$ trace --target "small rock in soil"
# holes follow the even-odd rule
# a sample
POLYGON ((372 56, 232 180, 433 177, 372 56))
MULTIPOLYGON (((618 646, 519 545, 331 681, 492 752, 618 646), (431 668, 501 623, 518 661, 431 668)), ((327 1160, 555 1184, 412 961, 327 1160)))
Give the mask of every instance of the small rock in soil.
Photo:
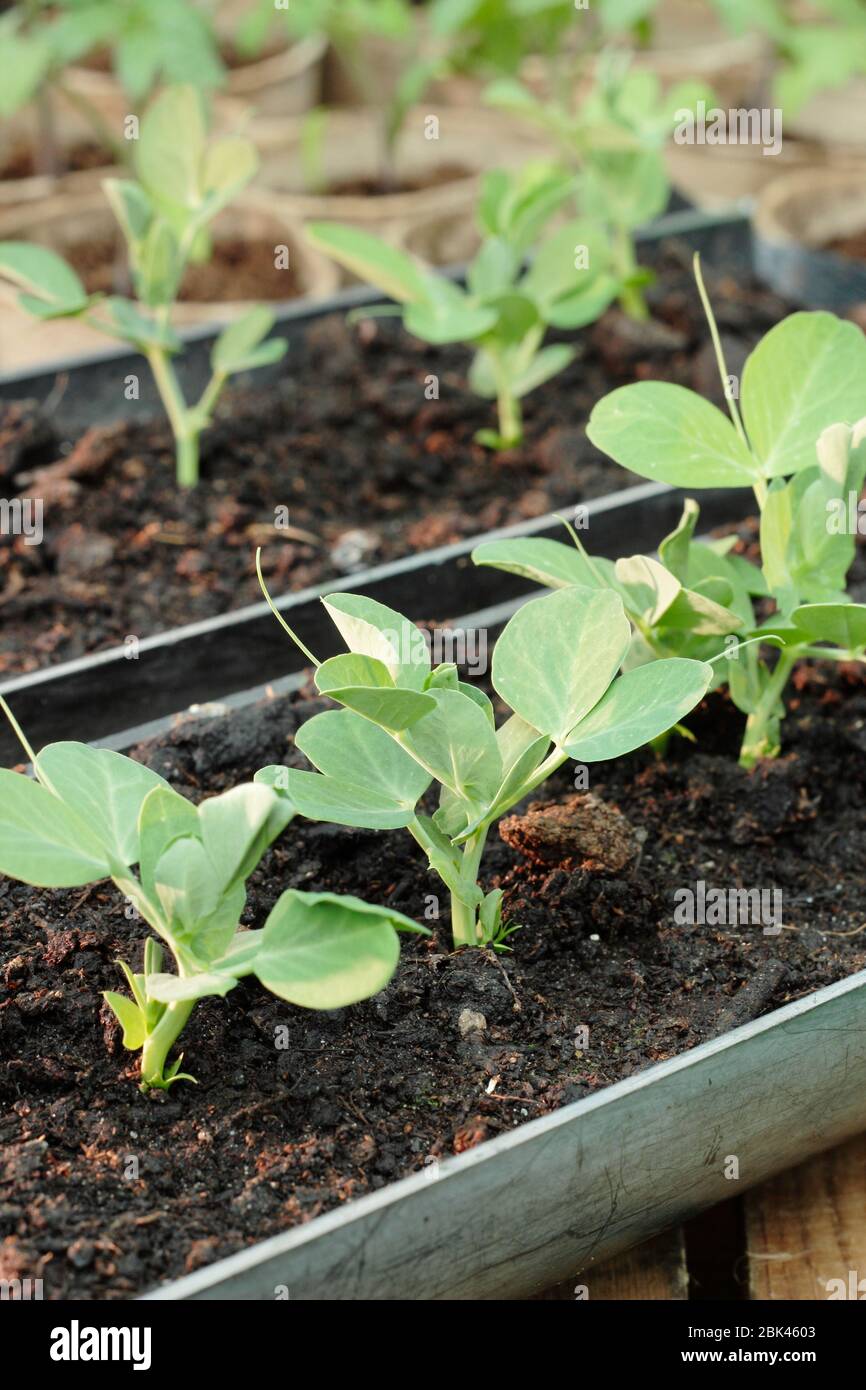
POLYGON ((474 1032, 484 1032, 487 1027, 487 1020, 483 1014, 470 1008, 464 1008, 460 1013, 458 1019, 458 1028, 462 1036, 467 1036, 474 1032))
POLYGON ((616 875, 636 865, 642 848, 642 837, 617 808, 602 801, 592 793, 577 793, 559 802, 537 802, 530 805, 526 813, 505 818, 499 828, 501 838, 509 846, 534 861, 561 864, 569 861, 582 871, 616 875))
POLYGON ((115 543, 109 536, 97 531, 88 531, 76 522, 69 526, 62 534, 57 546, 57 566, 60 574, 67 577, 84 578, 99 574, 112 560, 115 550, 115 543))

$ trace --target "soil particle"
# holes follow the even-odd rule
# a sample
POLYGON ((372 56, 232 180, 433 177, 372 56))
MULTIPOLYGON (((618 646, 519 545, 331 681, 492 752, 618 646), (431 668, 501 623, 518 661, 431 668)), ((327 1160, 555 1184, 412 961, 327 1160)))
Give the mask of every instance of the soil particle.
POLYGON ((505 817, 499 826, 500 836, 506 844, 537 863, 550 862, 588 872, 616 875, 635 865, 639 859, 642 839, 616 807, 610 806, 591 793, 578 793, 558 803, 536 802, 530 804, 525 814, 505 817))

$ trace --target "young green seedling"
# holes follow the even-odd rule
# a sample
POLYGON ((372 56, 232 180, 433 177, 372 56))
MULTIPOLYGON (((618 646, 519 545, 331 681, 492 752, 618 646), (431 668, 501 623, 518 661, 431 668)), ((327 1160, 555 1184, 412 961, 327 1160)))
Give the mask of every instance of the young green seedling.
POLYGON ((362 231, 337 224, 313 223, 305 229, 312 244, 398 302, 406 330, 433 344, 465 342, 476 348, 468 379, 474 392, 497 401, 499 431, 482 430, 476 440, 496 450, 518 445, 523 435, 521 399, 565 368, 575 357, 575 348, 563 343, 542 346, 548 328, 575 329, 595 320, 616 295, 616 282, 609 272, 609 259, 603 232, 588 220, 569 221, 536 246, 540 230, 573 190, 573 177, 536 165, 518 176, 501 171, 489 172, 484 181, 477 215, 486 238, 467 272, 466 291, 451 280, 421 266, 405 253, 362 231), (531 264, 525 269, 525 256, 535 246, 531 264))
POLYGON ((221 332, 211 351, 212 376, 196 404, 187 405, 172 360, 184 347, 171 325, 171 313, 187 264, 209 254, 208 225, 254 175, 258 161, 254 146, 242 137, 208 140, 200 97, 192 87, 166 89, 154 102, 143 119, 135 156, 137 180, 108 179, 102 184, 126 240, 136 299, 88 294, 75 271, 49 248, 21 242, 0 242, 0 275, 20 288, 19 304, 40 319, 79 317, 110 336, 120 339, 146 355, 175 437, 177 481, 183 488, 197 485, 200 435, 209 426, 222 388, 231 375, 279 360, 286 348, 285 339, 266 339, 275 318, 264 306, 255 306, 221 332))
POLYGON ((298 812, 313 819, 376 829, 407 828, 450 893, 454 947, 478 945, 497 938, 501 927, 502 891, 484 892, 478 882, 480 861, 490 827, 570 758, 585 763, 616 758, 643 745, 671 728, 702 699, 713 675, 710 664, 676 657, 618 674, 629 647, 631 630, 620 597, 611 591, 574 587, 527 603, 511 619, 498 639, 492 661, 492 685, 512 713, 497 728, 491 701, 482 691, 460 680, 454 663, 432 667, 425 635, 402 615, 369 598, 349 593, 333 594, 322 600, 350 651, 318 664, 271 603, 277 618, 316 667, 316 687, 343 708, 318 714, 300 728, 295 743, 317 772, 270 766, 255 777, 280 791, 298 812), (438 791, 438 807, 431 816, 419 808, 432 783, 438 791))
POLYGON ((575 110, 571 103, 571 83, 566 94, 540 99, 517 79, 503 79, 490 85, 485 95, 487 102, 520 115, 545 130, 557 144, 564 167, 577 173, 576 194, 578 211, 602 226, 611 246, 611 266, 621 307, 637 320, 649 317, 643 288, 654 279, 652 273, 638 265, 634 245, 634 231, 665 211, 671 191, 664 160, 664 148, 684 110, 692 110, 699 99, 708 97, 707 87, 693 82, 680 84, 664 95, 654 72, 627 70, 621 54, 604 54, 599 58, 589 89, 575 110))
POLYGON ((303 1008, 332 1009, 366 998, 385 986, 399 957, 396 930, 425 931, 400 913, 329 893, 283 892, 260 929, 244 930, 239 925, 246 898, 245 883, 268 848, 296 814, 289 800, 260 785, 242 785, 195 806, 155 773, 121 754, 72 742, 54 743, 35 755, 1 696, 0 702, 33 765, 37 780, 0 769, 0 873, 40 887, 75 887, 110 878, 161 940, 147 939, 142 973, 120 961, 132 997, 108 991, 104 996, 122 1026, 124 1047, 141 1053, 141 1089, 165 1089, 179 1079, 195 1079, 180 1071, 181 1056, 168 1065, 168 1055, 199 999, 227 994, 242 978, 253 975, 275 995, 303 1008), (163 970, 163 944, 174 958, 176 974, 163 970))
POLYGON ((635 628, 631 661, 675 654, 708 660, 712 649, 724 660, 717 672, 748 719, 740 756, 744 767, 778 752, 784 688, 796 662, 804 657, 862 661, 866 645, 866 605, 851 603, 845 591, 846 576, 854 557, 856 527, 849 525, 850 501, 859 497, 866 475, 866 339, 856 326, 823 312, 793 314, 771 330, 748 357, 737 393, 723 360, 718 331, 699 278, 731 417, 686 388, 665 382, 643 382, 616 389, 595 406, 587 430, 591 441, 621 464, 644 477, 682 487, 753 487, 761 514, 761 569, 728 552, 732 541, 708 544, 693 541, 698 507, 689 501, 678 528, 661 543, 659 560, 637 555, 617 564, 544 540, 494 542, 478 548, 476 561, 498 565, 550 585, 591 584, 619 592, 635 628), (771 639, 783 648, 773 668, 761 660, 755 639, 771 639), (753 600, 773 600, 774 610, 758 624, 753 600))
POLYGON ((109 54, 113 69, 134 111, 157 83, 191 83, 204 90, 218 87, 225 72, 206 9, 182 0, 42 0, 24 0, 0 16, 0 70, 4 75, 0 93, 0 116, 9 117, 33 102, 39 115, 39 132, 35 147, 38 172, 53 174, 60 172, 62 161, 58 145, 57 97, 83 117, 99 144, 119 162, 125 163, 128 146, 78 84, 69 83, 69 67, 97 52, 109 54))

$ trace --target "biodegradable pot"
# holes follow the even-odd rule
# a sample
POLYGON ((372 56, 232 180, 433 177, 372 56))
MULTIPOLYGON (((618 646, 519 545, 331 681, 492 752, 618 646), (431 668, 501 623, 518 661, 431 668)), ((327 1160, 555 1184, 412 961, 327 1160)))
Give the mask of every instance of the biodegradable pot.
POLYGON ((818 170, 825 164, 821 147, 809 142, 784 139, 778 155, 764 155, 760 145, 733 144, 712 146, 681 145, 671 142, 666 152, 666 165, 671 182, 678 192, 696 206, 712 211, 724 208, 734 203, 755 200, 768 183, 795 171, 818 170))
MULTIPOLYGON (((229 123, 251 111, 274 117, 301 116, 317 104, 321 93, 321 69, 327 43, 322 37, 314 36, 291 45, 279 45, 260 58, 228 68, 224 87, 213 98, 215 117, 229 123)), ((122 132, 123 122, 133 107, 114 73, 94 67, 80 66, 71 68, 66 76, 66 85, 73 96, 87 102, 114 131, 122 132)), ((85 118, 76 111, 72 117, 77 127, 86 126, 85 118)))
POLYGON ((792 133, 802 138, 817 141, 833 154, 862 156, 866 151, 866 77, 856 77, 840 87, 825 91, 812 98, 801 111, 792 117, 786 117, 786 125, 792 133))
POLYGON ((837 169, 833 168, 788 174, 767 186, 758 201, 754 216, 754 262, 756 271, 771 288, 811 307, 827 308, 846 314, 855 303, 866 301, 866 260, 824 249, 833 240, 860 235, 866 245, 866 163, 837 169))
MULTIPOLYGON (((0 214, 0 239, 33 241, 65 255, 74 246, 107 239, 121 246, 119 228, 102 193, 70 198, 54 198, 39 206, 38 218, 30 205, 0 214)), ((18 307, 16 290, 6 285, 0 286, 0 369, 19 369, 59 355, 97 351, 106 345, 106 336, 88 324, 72 318, 41 322, 18 307)), ((335 293, 339 276, 331 263, 308 246, 304 238, 277 213, 246 202, 242 195, 233 205, 220 213, 213 224, 214 240, 251 239, 288 246, 290 263, 304 298, 319 299, 335 293)), ((171 320, 179 328, 230 321, 246 309, 249 301, 232 299, 209 302, 182 301, 175 306, 171 320)), ((278 311, 290 300, 272 302, 278 311)))
POLYGON ((382 122, 380 114, 367 108, 329 111, 321 147, 323 192, 310 191, 302 158, 303 122, 254 121, 248 130, 260 150, 261 168, 251 193, 265 206, 273 207, 295 222, 318 219, 339 221, 365 229, 398 243, 410 230, 444 214, 463 220, 472 219, 483 172, 492 168, 520 166, 539 152, 539 141, 497 113, 449 109, 433 113, 417 106, 409 112, 395 151, 394 180, 410 189, 368 196, 360 191, 328 192, 328 188, 379 183, 382 176, 382 122), (427 138, 428 120, 434 114, 439 122, 437 138, 427 138))

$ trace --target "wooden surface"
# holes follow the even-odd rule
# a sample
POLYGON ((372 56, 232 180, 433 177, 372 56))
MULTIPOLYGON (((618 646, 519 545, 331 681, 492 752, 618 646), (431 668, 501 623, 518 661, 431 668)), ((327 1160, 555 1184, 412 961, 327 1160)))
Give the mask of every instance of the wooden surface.
POLYGON ((775 1178, 745 1196, 746 1252, 750 1297, 757 1299, 821 1300, 841 1291, 831 1281, 843 1280, 846 1298, 851 1296, 850 1287, 863 1280, 860 1296, 866 1299, 866 1134, 775 1178))
POLYGON ((537 1296, 541 1300, 676 1300, 735 1299, 812 1301, 856 1297, 866 1301, 866 1133, 768 1181, 686 1225, 675 1227, 659 1236, 537 1296))

